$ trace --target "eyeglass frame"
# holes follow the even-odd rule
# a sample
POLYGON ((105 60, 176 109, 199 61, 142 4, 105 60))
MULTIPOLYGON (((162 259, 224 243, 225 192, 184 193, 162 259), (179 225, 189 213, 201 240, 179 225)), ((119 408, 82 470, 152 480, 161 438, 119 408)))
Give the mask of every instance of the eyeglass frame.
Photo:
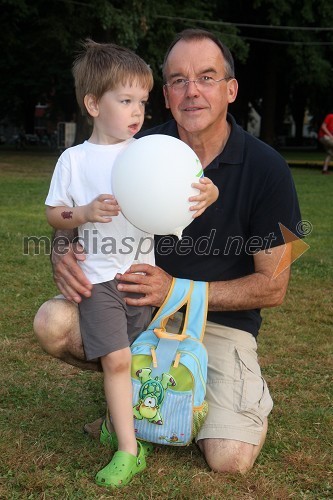
MULTIPOLYGON (((197 82, 206 77, 204 76, 198 78, 193 80, 187 79, 184 78, 184 85, 181 87, 179 87, 179 90, 184 90, 188 87, 189 83, 194 83, 197 89, 198 89, 197 82)), ((229 80, 235 78, 232 76, 228 76, 217 80, 209 76, 209 77, 214 83, 218 83, 225 80, 229 80)), ((177 80, 171 84, 170 83, 166 83, 162 86, 167 87, 168 87, 174 90, 175 92, 174 84, 177 80)))

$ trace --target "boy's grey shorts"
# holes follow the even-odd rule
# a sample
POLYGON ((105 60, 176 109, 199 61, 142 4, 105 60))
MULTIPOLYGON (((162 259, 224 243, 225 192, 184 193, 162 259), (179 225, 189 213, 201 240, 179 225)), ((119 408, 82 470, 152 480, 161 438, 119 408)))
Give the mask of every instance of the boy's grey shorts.
POLYGON ((139 294, 133 294, 118 291, 117 288, 118 281, 115 279, 104 283, 94 284, 91 297, 87 298, 83 297, 79 307, 80 328, 82 337, 85 354, 88 361, 94 360, 109 353, 128 347, 136 338, 139 334, 145 330, 151 321, 152 311, 152 307, 148 306, 129 306, 124 302, 124 297, 139 297, 139 294))

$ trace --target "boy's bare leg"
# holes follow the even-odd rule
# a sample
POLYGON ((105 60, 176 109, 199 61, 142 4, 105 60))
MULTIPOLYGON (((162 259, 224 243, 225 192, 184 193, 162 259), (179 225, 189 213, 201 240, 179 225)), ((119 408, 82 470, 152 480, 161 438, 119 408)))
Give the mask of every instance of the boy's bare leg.
POLYGON ((101 357, 101 363, 103 367, 104 377, 104 389, 108 407, 112 418, 112 422, 116 432, 118 441, 118 449, 137 456, 137 443, 135 435, 132 402, 131 362, 131 352, 129 346, 101 357))
MULTIPOLYGON (((84 425, 84 431, 91 437, 95 439, 99 439, 100 435, 101 427, 104 420, 104 416, 95 420, 84 425)), ((178 333, 182 330, 183 326, 184 318, 185 317, 183 313, 175 313, 173 317, 169 319, 168 326, 168 332, 173 333, 178 333)), ((110 421, 110 419, 107 414, 106 419, 106 425, 109 431, 113 432, 114 430, 110 421)))

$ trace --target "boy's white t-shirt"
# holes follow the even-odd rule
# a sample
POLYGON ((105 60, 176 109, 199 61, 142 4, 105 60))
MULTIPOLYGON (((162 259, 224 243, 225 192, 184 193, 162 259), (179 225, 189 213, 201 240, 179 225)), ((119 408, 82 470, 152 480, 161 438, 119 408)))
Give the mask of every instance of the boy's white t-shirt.
MULTIPOLYGON (((154 237, 133 226, 120 212, 119 215, 112 217, 112 221, 107 223, 86 223, 78 228, 80 242, 84 248, 87 255, 86 260, 79 263, 84 273, 93 284, 112 280, 118 272, 123 273, 134 263, 145 263, 154 265, 154 237)), ((111 179, 112 168, 117 155, 136 139, 132 139, 113 145, 96 145, 86 141, 82 144, 66 149, 59 158, 54 171, 45 204, 52 207, 59 206, 75 207, 85 205, 89 203, 101 194, 112 194, 111 179)))

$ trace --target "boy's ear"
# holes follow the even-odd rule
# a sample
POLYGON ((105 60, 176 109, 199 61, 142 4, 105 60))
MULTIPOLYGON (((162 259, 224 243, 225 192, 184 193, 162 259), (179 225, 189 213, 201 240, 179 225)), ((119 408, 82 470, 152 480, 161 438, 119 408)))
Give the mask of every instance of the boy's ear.
POLYGON ((84 104, 86 108, 89 115, 95 118, 96 117, 97 117, 99 113, 99 109, 98 102, 96 98, 93 94, 86 94, 84 98, 84 104))

